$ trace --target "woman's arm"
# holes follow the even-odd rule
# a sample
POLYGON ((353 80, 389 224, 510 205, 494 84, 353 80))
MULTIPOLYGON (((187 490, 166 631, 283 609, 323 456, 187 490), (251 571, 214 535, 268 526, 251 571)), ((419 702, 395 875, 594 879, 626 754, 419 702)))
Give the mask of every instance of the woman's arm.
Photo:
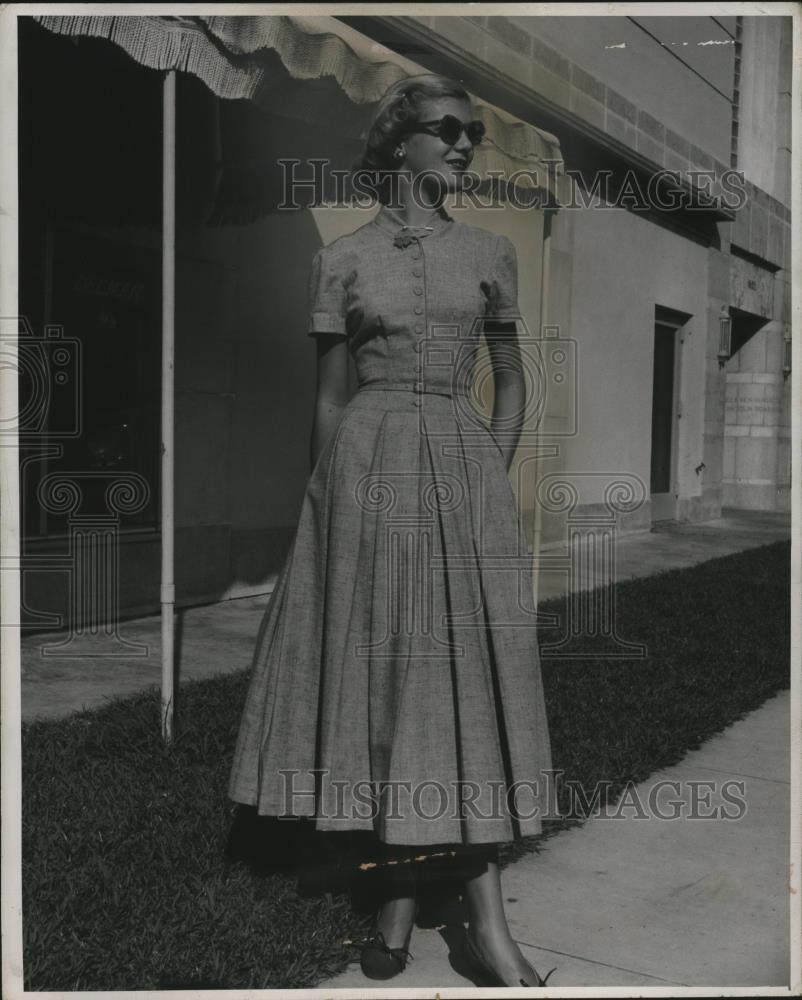
POLYGON ((497 321, 486 325, 486 333, 492 330, 493 336, 486 338, 494 376, 494 403, 490 431, 496 439, 504 457, 507 469, 509 471, 522 431, 526 405, 526 387, 521 353, 515 323, 497 321))
POLYGON ((311 467, 314 469, 321 451, 338 426, 344 409, 348 401, 348 358, 346 337, 339 334, 320 333, 316 335, 317 349, 317 385, 314 418, 310 449, 311 467))

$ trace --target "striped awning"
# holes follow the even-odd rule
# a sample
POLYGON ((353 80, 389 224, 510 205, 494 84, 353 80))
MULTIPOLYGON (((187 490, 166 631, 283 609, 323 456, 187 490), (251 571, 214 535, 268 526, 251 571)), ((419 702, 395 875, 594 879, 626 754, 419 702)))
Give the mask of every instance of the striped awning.
MULTIPOLYGON (((88 16, 35 16, 35 20, 48 30, 62 35, 104 38, 123 48, 136 62, 153 69, 182 71, 197 76, 220 98, 249 100, 269 111, 280 105, 283 115, 316 124, 332 120, 332 82, 339 93, 336 109, 337 131, 354 140, 365 137, 373 107, 392 82, 427 70, 329 16, 88 16)), ((486 137, 476 153, 471 169, 482 177, 516 177, 517 185, 556 193, 556 179, 562 171, 562 158, 557 137, 517 118, 471 94, 477 116, 485 123, 486 137)))

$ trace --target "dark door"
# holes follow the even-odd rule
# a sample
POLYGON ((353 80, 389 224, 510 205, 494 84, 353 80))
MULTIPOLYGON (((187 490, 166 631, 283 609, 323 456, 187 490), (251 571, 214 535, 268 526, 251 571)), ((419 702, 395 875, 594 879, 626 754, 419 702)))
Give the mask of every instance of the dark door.
POLYGON ((677 325, 657 320, 655 324, 654 335, 650 489, 653 521, 676 517, 676 501, 675 466, 678 408, 677 373, 679 352, 678 345, 679 338, 677 325))

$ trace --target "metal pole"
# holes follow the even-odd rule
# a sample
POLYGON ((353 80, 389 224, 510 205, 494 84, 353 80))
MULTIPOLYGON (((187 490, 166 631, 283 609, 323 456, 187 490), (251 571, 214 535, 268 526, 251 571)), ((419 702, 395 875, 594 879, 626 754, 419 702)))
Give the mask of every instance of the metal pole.
POLYGON ((162 357, 161 390, 161 605, 162 685, 161 696, 161 731, 164 742, 170 744, 173 738, 174 698, 174 616, 175 596, 174 573, 174 364, 175 342, 175 176, 176 116, 176 73, 172 70, 165 74, 163 90, 163 193, 162 216, 162 357))
MULTIPOLYGON (((553 211, 547 207, 544 211, 541 269, 540 329, 539 336, 542 341, 548 320, 551 237, 551 225, 553 211)), ((541 531, 541 509, 537 499, 537 486, 539 479, 541 461, 538 448, 535 455, 535 478, 533 494, 534 502, 533 535, 533 606, 537 607, 540 579, 539 562, 541 531)), ((549 176, 551 181, 552 169, 549 165, 549 176)))

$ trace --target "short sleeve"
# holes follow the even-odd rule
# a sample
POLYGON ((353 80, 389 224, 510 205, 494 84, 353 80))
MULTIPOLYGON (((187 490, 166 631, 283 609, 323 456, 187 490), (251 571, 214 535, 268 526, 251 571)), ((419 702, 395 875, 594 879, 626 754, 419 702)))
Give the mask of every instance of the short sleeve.
POLYGON ((309 310, 308 335, 312 336, 321 333, 346 334, 345 315, 345 288, 341 277, 333 265, 325 247, 317 251, 313 259, 310 273, 308 294, 309 310))
POLYGON ((514 243, 505 235, 501 234, 496 237, 495 252, 486 294, 486 305, 485 316, 513 320, 517 318, 519 313, 518 300, 518 274, 517 255, 514 243))

